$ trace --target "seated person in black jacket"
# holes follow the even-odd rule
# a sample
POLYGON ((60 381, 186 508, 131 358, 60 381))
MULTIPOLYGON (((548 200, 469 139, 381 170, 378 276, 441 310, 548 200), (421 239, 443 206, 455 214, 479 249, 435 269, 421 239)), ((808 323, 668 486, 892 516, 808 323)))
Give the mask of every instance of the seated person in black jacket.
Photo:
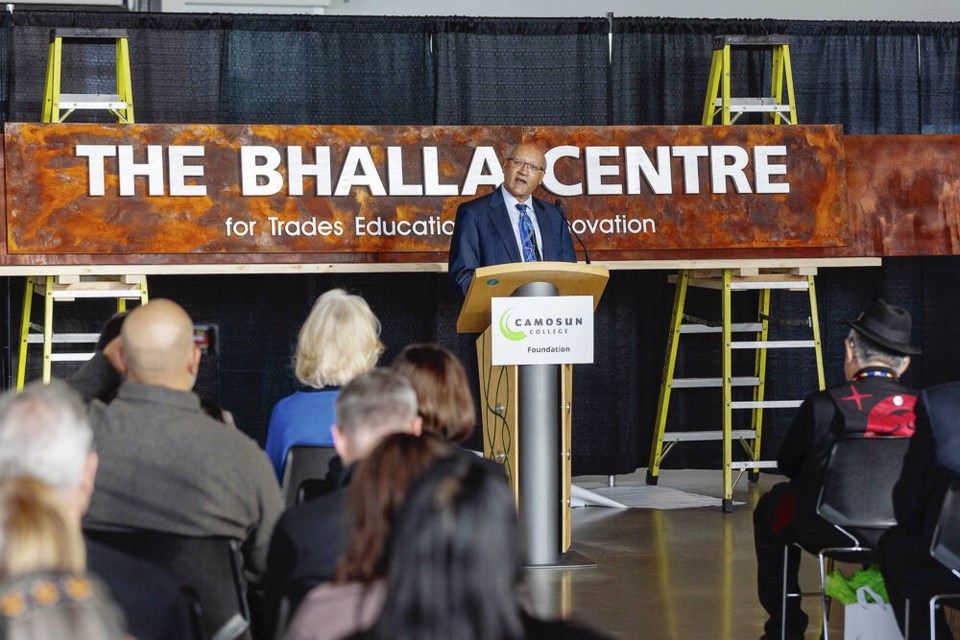
MULTIPOLYGON (((75 518, 78 527, 92 495, 98 464, 97 454, 92 450, 93 434, 84 405, 76 394, 62 382, 54 381, 49 385, 31 383, 19 394, 9 391, 0 396, 0 477, 27 475, 41 480, 58 490, 71 517, 75 518)), ((88 569, 104 581, 126 616, 130 633, 139 640, 183 640, 192 638, 185 599, 180 594, 175 578, 162 567, 133 558, 88 539, 85 543, 88 569)))
MULTIPOLYGON (((799 409, 777 455, 778 467, 790 480, 775 486, 759 500, 754 513, 754 537, 757 560, 758 598, 770 617, 765 624, 765 639, 780 638, 781 628, 784 546, 797 543, 812 551, 850 541, 815 513, 823 473, 832 447, 840 437, 863 434, 909 436, 914 432, 916 392, 900 383, 899 379, 910 364, 910 356, 920 350, 910 345, 911 319, 907 311, 878 299, 850 324, 851 330, 845 340, 844 383, 809 395, 799 409)), ((787 602, 787 638, 802 638, 807 625, 807 617, 801 609, 799 599, 793 598, 787 602)), ((790 546, 787 564, 787 590, 798 592, 800 550, 790 546)))
POLYGON ((406 377, 389 369, 377 368, 356 378, 344 387, 335 401, 334 445, 345 467, 340 486, 330 493, 291 508, 282 515, 277 524, 269 547, 265 585, 267 593, 268 623, 275 623, 286 614, 293 611, 308 591, 318 584, 333 579, 337 561, 345 545, 344 505, 347 487, 355 464, 368 455, 385 436, 400 432, 420 435, 422 421, 417 414, 417 404, 415 392, 406 377), (283 598, 288 601, 287 611, 280 611, 283 598))
MULTIPOLYGON (((928 606, 929 598, 938 593, 960 593, 960 579, 930 555, 931 537, 938 518, 944 494, 951 481, 960 475, 960 430, 956 427, 960 414, 960 382, 952 382, 923 390, 917 404, 917 427, 905 457, 900 479, 894 490, 894 507, 898 524, 880 539, 880 564, 889 597, 902 631, 906 634, 905 617, 905 601, 911 601, 909 638, 930 638, 928 606)), ((941 609, 936 617, 936 638, 952 638, 941 609)))

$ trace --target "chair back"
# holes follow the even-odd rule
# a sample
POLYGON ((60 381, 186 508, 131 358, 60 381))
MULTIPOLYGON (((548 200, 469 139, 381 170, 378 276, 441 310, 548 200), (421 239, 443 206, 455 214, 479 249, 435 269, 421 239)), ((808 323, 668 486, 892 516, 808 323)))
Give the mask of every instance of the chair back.
POLYGON ((285 506, 289 508, 298 503, 299 488, 308 480, 321 480, 325 478, 331 461, 337 456, 335 448, 330 446, 306 445, 295 445, 288 450, 285 460, 281 485, 281 490, 285 506))
POLYGON ((860 542, 861 546, 874 546, 880 533, 896 524, 893 502, 893 488, 899 478, 909 441, 909 437, 847 437, 839 440, 833 447, 825 472, 816 512, 823 518, 860 542))
POLYGON ((87 530, 85 535, 118 551, 167 567, 182 583, 182 590, 199 602, 202 613, 204 636, 210 640, 234 640, 245 635, 250 626, 250 612, 247 600, 245 580, 242 569, 243 563, 239 541, 223 537, 192 537, 152 531, 115 531, 87 530))
POLYGON ((960 480, 954 480, 945 493, 938 519, 932 538, 930 552, 933 558, 952 571, 960 571, 960 480))

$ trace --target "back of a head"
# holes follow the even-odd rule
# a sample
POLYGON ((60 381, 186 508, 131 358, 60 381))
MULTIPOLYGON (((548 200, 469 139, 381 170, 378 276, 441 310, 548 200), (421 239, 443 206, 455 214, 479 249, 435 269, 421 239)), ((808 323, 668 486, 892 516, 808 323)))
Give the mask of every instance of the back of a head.
POLYGON ((7 579, 31 572, 47 570, 82 572, 85 567, 85 554, 84 545, 78 522, 69 516, 61 497, 52 487, 30 475, 0 479, 0 579, 7 579))
POLYGON ((182 378, 192 356, 194 345, 192 321, 184 309, 174 302, 164 299, 156 299, 130 312, 123 321, 121 332, 124 360, 131 378, 152 384, 164 384, 172 379, 182 378))
POLYGON ((466 373, 462 364, 448 349, 436 344, 413 344, 404 348, 390 366, 409 378, 417 394, 419 413, 423 420, 423 431, 437 434, 446 439, 459 442, 466 440, 472 433, 475 422, 475 408, 466 373))
POLYGON ((0 478, 24 475, 37 477, 58 490, 67 491, 75 489, 81 481, 88 454, 92 448, 93 434, 86 411, 79 396, 63 382, 54 380, 48 386, 38 382, 29 383, 19 394, 11 390, 0 396, 0 478))
POLYGON ((519 582, 521 565, 518 528, 514 503, 506 479, 472 456, 461 455, 438 461, 410 490, 391 542, 386 601, 375 631, 375 637, 394 640, 513 640, 525 637, 515 590, 519 582))
POLYGON ((349 542, 338 563, 336 581, 343 583, 357 581, 367 583, 384 576, 385 569, 385 547, 409 488, 436 460, 456 454, 457 450, 452 444, 428 432, 419 437, 404 433, 388 435, 359 465, 351 480, 346 507, 346 516, 349 542))
POLYGON ((348 294, 342 289, 333 289, 320 296, 300 330, 294 362, 296 376, 302 384, 316 388, 343 385, 374 366, 384 349, 379 337, 381 328, 380 323, 364 299, 360 296, 348 294))
POLYGON ((406 377, 389 369, 375 368, 350 381, 339 393, 335 402, 335 423, 348 438, 355 438, 370 434, 404 431, 417 415, 417 404, 415 392, 406 377))
POLYGON ((99 581, 91 576, 66 572, 49 571, 26 574, 3 583, 0 589, 0 640, 52 640, 56 639, 87 640, 121 640, 127 638, 123 616, 99 581))

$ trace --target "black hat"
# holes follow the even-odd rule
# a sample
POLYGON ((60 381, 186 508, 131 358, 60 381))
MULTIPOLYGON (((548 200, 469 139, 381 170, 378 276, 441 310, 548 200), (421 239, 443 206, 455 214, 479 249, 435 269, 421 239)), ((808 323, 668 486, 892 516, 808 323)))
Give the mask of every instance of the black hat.
POLYGON ((914 355, 922 353, 920 349, 910 345, 912 323, 910 313, 902 308, 887 304, 883 299, 878 299, 862 312, 855 321, 848 321, 848 325, 870 340, 884 347, 894 353, 902 355, 914 355))

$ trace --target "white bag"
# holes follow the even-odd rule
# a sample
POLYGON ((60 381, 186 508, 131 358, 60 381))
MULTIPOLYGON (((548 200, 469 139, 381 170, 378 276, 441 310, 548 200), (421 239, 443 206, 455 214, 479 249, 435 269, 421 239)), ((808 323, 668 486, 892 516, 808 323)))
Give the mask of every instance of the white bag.
POLYGON ((844 609, 844 640, 903 640, 903 636, 900 631, 891 605, 883 603, 882 598, 869 586, 864 585, 857 589, 858 602, 846 605, 844 609), (872 601, 868 601, 868 596, 872 601))

